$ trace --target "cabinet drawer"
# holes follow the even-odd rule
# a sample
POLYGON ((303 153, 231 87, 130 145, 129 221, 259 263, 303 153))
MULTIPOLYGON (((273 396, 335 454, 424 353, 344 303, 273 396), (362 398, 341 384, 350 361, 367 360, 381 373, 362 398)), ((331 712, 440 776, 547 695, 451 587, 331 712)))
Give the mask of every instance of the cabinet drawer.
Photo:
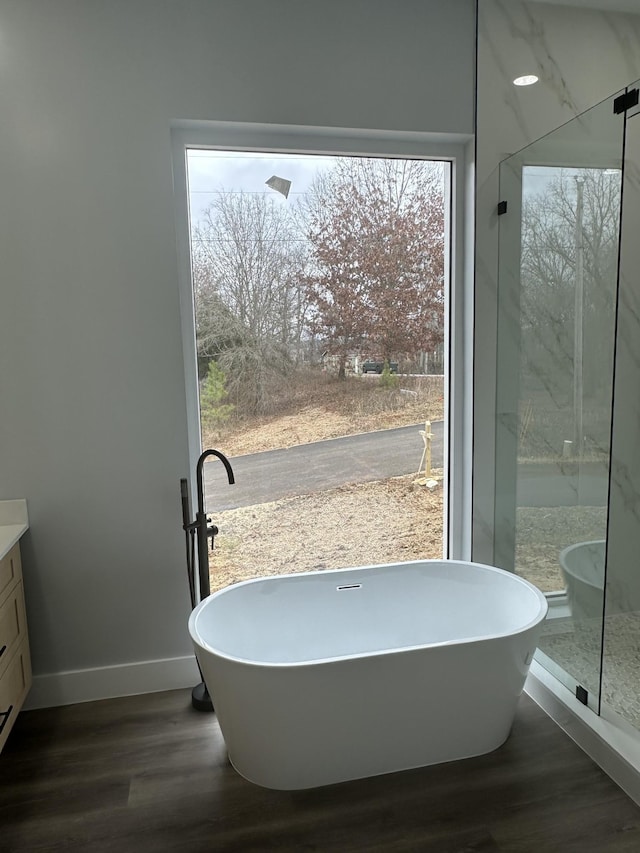
POLYGON ((16 650, 26 635, 26 621, 22 582, 18 582, 6 600, 0 607, 0 678, 1 678, 16 650))
POLYGON ((0 600, 1 602, 5 594, 17 580, 21 578, 21 565, 19 543, 16 543, 4 557, 0 561, 0 600))
POLYGON ((31 683, 31 674, 28 644, 23 642, 14 655, 0 680, 0 750, 2 749, 23 703, 31 683))

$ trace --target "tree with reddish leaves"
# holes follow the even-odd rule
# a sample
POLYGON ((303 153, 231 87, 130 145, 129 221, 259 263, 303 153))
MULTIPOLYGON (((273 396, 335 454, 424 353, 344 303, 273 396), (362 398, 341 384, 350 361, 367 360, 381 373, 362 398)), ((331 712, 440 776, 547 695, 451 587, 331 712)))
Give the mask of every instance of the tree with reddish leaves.
POLYGON ((443 339, 444 291, 444 164, 426 161, 356 158, 345 158, 338 161, 332 171, 316 178, 307 202, 307 236, 311 245, 312 267, 307 280, 308 294, 314 307, 313 326, 316 333, 323 336, 328 351, 339 357, 339 376, 344 377, 348 354, 354 350, 390 361, 434 349, 443 339))

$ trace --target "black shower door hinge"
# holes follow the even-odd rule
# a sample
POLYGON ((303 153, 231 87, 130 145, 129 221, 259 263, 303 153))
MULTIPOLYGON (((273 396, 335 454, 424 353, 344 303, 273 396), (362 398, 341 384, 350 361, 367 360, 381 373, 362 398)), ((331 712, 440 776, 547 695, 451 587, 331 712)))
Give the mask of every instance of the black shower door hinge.
POLYGON ((588 691, 583 687, 577 684, 576 689, 576 698, 585 705, 589 704, 588 703, 588 691))
POLYGON ((507 201, 500 201, 498 204, 497 209, 497 213, 499 216, 507 213, 507 201))
POLYGON ((640 90, 637 88, 630 90, 614 99, 613 110, 615 114, 620 114, 637 105, 638 105, 640 98, 640 90))

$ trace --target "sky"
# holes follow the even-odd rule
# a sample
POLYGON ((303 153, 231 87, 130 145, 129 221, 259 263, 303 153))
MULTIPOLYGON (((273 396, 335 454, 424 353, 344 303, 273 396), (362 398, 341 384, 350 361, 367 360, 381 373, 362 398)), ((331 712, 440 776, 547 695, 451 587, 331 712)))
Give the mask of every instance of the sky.
POLYGON ((230 192, 259 193, 267 195, 277 204, 286 204, 300 199, 309 190, 316 173, 331 169, 337 161, 344 158, 324 155, 230 151, 221 151, 210 149, 187 149, 188 180, 191 224, 196 225, 202 214, 221 191, 230 192), (291 181, 291 187, 287 198, 268 186, 266 181, 275 176, 291 181))
POLYGON ((189 149, 187 156, 191 222, 196 223, 202 213, 214 199, 216 193, 221 191, 232 192, 258 193, 267 195, 278 204, 285 204, 307 192, 316 173, 332 167, 337 158, 319 155, 273 154, 253 152, 189 149), (274 175, 292 182, 288 200, 281 194, 267 186, 265 182, 274 175))

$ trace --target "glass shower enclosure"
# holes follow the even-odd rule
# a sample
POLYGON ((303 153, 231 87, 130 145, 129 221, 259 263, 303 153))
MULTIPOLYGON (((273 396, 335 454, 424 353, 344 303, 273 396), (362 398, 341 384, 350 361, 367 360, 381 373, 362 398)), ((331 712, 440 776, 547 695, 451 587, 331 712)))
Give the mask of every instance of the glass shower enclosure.
POLYGON ((597 714, 605 704, 640 729, 640 596, 633 591, 640 586, 640 471, 633 459, 640 456, 640 350, 640 288, 635 270, 640 269, 640 258, 632 257, 640 238, 640 206, 633 208, 640 181, 640 124, 634 83, 501 163, 500 172, 496 436, 495 563, 530 580, 548 596, 550 609, 536 659, 597 714))

